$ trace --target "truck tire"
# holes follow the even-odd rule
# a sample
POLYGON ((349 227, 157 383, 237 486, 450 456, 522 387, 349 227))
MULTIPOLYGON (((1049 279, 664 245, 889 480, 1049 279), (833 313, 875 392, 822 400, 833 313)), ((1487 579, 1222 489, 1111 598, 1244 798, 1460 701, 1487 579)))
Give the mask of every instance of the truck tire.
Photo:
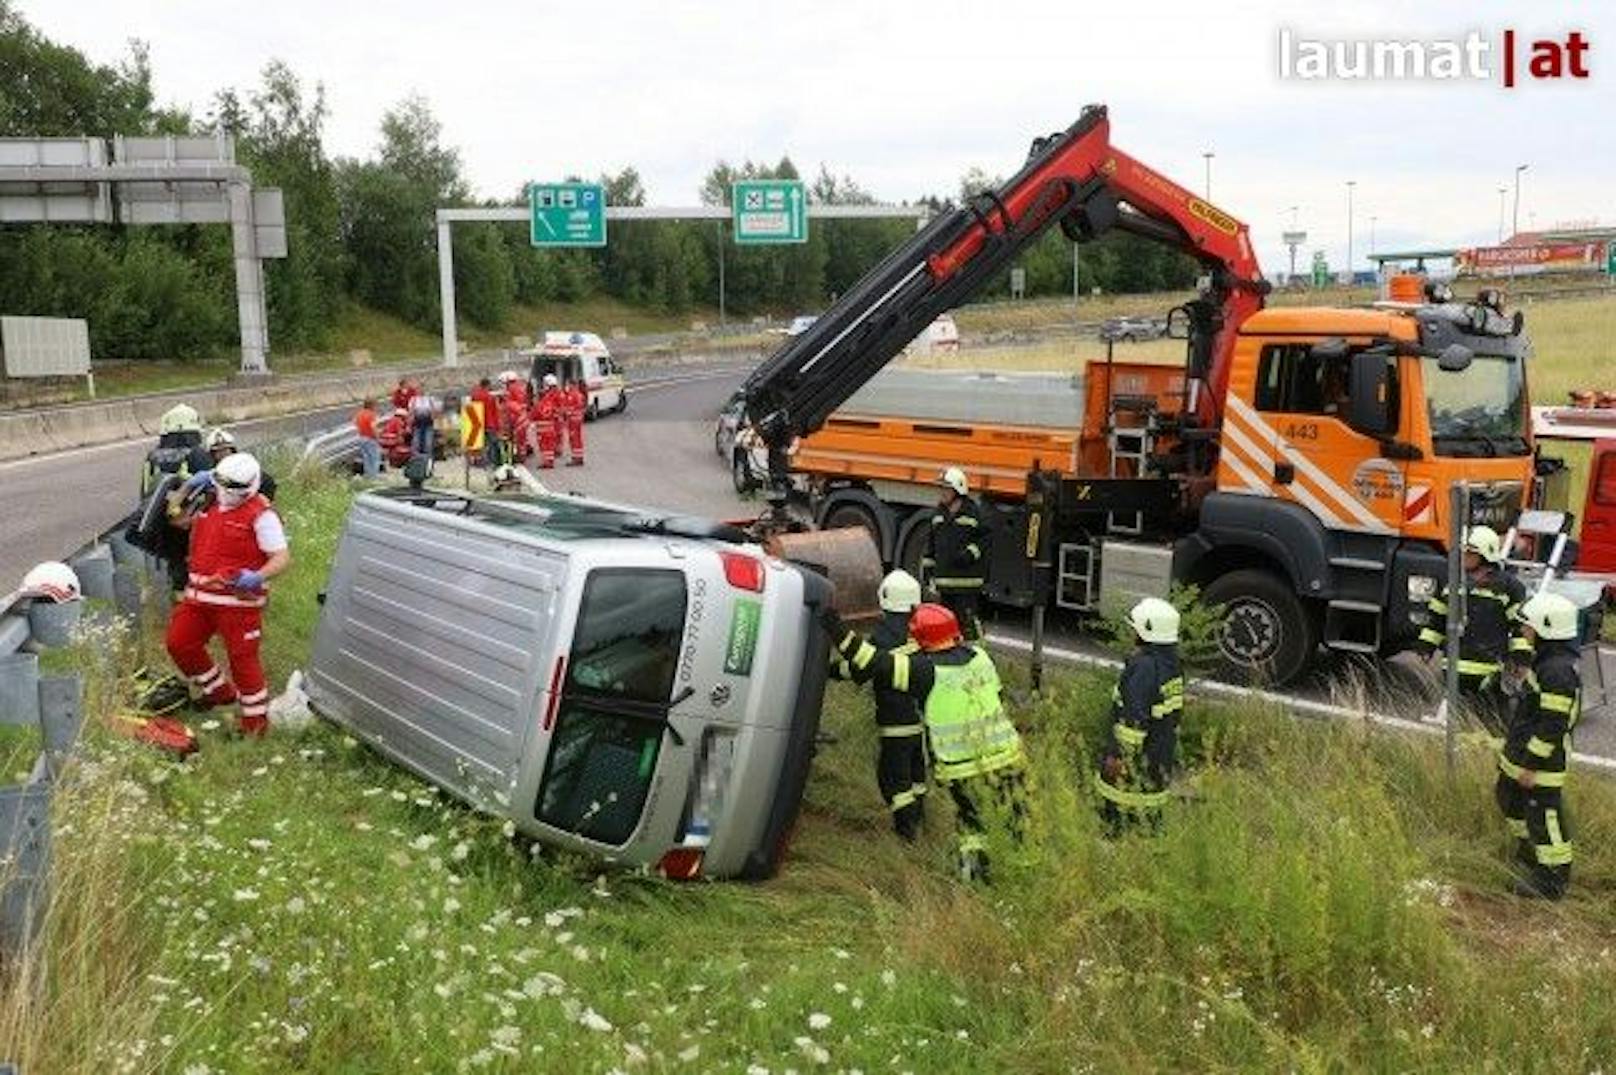
POLYGON ((837 504, 826 513, 821 528, 827 530, 855 527, 865 530, 870 536, 877 550, 881 549, 882 539, 880 525, 874 514, 867 506, 854 502, 844 501, 837 504))
POLYGON ((738 495, 747 496, 756 491, 760 484, 757 478, 753 475, 751 465, 746 451, 740 447, 733 450, 731 467, 733 488, 738 495))
POLYGON ((922 509, 921 513, 922 517, 915 522, 901 538, 895 557, 895 567, 899 567, 908 572, 918 580, 925 581, 920 562, 926 554, 930 539, 930 512, 922 509))
POLYGON ((1319 630, 1314 614, 1283 578, 1265 569, 1241 569, 1216 578, 1204 590, 1203 599, 1208 606, 1223 606, 1225 610, 1219 641, 1221 675, 1236 682, 1253 685, 1286 686, 1300 677, 1309 665, 1319 645, 1319 630))

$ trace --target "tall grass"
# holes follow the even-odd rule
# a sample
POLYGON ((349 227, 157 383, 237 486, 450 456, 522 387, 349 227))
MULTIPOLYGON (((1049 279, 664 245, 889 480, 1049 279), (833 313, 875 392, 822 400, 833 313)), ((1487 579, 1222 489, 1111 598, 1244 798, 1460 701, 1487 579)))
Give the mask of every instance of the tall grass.
MULTIPOLYGON (((182 765, 143 753, 97 726, 57 805, 57 882, 38 960, 9 966, 0 999, 0 1053, 32 1071, 916 1071, 1592 1071, 1616 1057, 1616 968, 1612 962, 1615 794, 1599 779, 1575 778, 1570 793, 1581 842, 1571 898, 1551 907, 1505 896, 1504 837, 1491 805, 1489 760, 1469 754, 1450 778, 1434 745, 1356 726, 1301 724, 1257 705, 1190 704, 1182 737, 1188 769, 1159 832, 1103 837, 1088 777, 1108 719, 1109 679, 1055 675, 1044 693, 1012 708, 1029 744, 1029 826, 1022 845, 993 832, 994 885, 966 887, 950 874, 950 808, 934 793, 918 846, 897 843, 873 784, 876 739, 867 696, 834 687, 803 819, 782 876, 763 885, 673 884, 528 847, 324 725, 244 743, 210 731, 198 758, 182 765)), ((281 497, 299 560, 273 596, 267 639, 279 676, 301 660, 346 488, 332 479, 291 476, 281 497)), ((117 646, 96 645, 98 721, 121 702, 117 646)), ((1017 698, 1024 692, 1022 671, 1005 667, 1017 698)))

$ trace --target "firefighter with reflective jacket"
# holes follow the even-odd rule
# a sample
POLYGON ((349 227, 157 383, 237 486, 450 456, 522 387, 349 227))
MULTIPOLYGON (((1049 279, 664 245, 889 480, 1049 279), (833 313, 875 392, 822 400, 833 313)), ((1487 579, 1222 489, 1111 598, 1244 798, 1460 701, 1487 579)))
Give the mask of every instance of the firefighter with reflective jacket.
MULTIPOLYGON (((924 799, 927 789, 925 727, 915 700, 904 691, 878 680, 873 686, 879 743, 876 772, 878 788, 892 815, 895 831, 905 841, 914 841, 924 820, 924 799)), ((911 656, 919 650, 910 637, 909 622, 914 609, 921 603, 921 585, 912 575, 901 569, 893 571, 882 580, 878 593, 883 618, 870 635, 869 642, 881 652, 911 656)), ((833 671, 839 678, 854 678, 849 661, 838 655, 833 671)))
POLYGON ((937 483, 941 490, 940 500, 931 520, 928 551, 921 566, 928 571, 940 601, 954 613, 967 639, 973 641, 981 637, 978 607, 986 580, 987 560, 987 539, 977 506, 970 497, 967 477, 960 467, 950 467, 942 473, 937 483))
POLYGON ((1527 632, 1535 642, 1535 656, 1508 724, 1504 745, 1499 754, 1495 797, 1516 844, 1517 861, 1526 874, 1514 884, 1515 894, 1559 900, 1568 885, 1573 855, 1572 834, 1563 799, 1572 732, 1580 714, 1579 629, 1577 608, 1565 596, 1541 592, 1525 602, 1520 611, 1527 632))
POLYGON ((1168 784, 1176 767, 1177 732, 1183 705, 1184 686, 1177 648, 1181 614, 1168 602, 1159 598, 1144 598, 1131 609, 1127 617, 1139 643, 1125 663, 1119 681, 1113 688, 1110 739, 1102 757, 1097 785, 1102 801, 1102 814, 1111 832, 1117 833, 1129 822, 1148 819, 1154 824, 1168 796, 1168 784))
MULTIPOLYGON (((1526 595, 1524 587, 1505 567, 1501 539, 1494 529, 1475 525, 1466 530, 1463 553, 1465 577, 1465 627, 1460 639, 1458 674, 1460 690, 1482 720, 1496 732, 1501 729, 1507 704, 1503 694, 1505 663, 1531 664, 1531 643, 1513 632, 1513 626, 1526 595)), ((1428 660, 1440 660, 1446 638, 1447 592, 1444 586, 1427 602, 1428 622, 1418 635, 1417 651, 1428 660)))
POLYGON ((260 657, 262 612, 267 600, 266 583, 287 568, 291 557, 279 517, 259 491, 261 472, 255 457, 239 451, 224 458, 211 473, 216 496, 213 504, 189 522, 191 541, 188 581, 180 601, 173 608, 166 636, 166 648, 177 666, 202 693, 203 705, 238 704, 238 728, 243 734, 260 735, 267 731, 269 692, 260 657), (221 636, 231 672, 227 677, 208 654, 208 641, 215 635, 221 636))
POLYGON ((1025 761, 1020 735, 1003 710, 998 673, 985 649, 964 643, 955 614, 940 604, 920 604, 909 619, 909 632, 919 652, 885 651, 842 624, 834 611, 822 613, 822 621, 856 682, 871 681, 919 701, 930 749, 933 779, 948 788, 956 808, 959 831, 958 862, 961 875, 968 880, 987 880, 988 863, 983 836, 988 810, 1005 810, 1012 835, 1019 838, 1024 813, 1023 776, 1025 761))
POLYGON ((168 570, 171 588, 178 590, 183 587, 187 550, 187 532, 176 524, 180 510, 177 499, 165 494, 160 503, 152 498, 168 474, 185 480, 210 468, 212 461, 204 445, 204 434, 200 414, 188 404, 180 403, 170 408, 160 417, 158 445, 146 455, 140 483, 141 514, 152 519, 151 529, 143 530, 139 516, 128 532, 130 540, 163 560, 168 570))

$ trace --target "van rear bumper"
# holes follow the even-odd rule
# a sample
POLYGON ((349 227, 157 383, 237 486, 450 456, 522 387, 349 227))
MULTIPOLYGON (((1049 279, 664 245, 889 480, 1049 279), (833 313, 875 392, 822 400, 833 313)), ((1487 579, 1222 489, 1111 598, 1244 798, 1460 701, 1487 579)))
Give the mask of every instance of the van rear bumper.
POLYGON ((804 582, 804 603, 809 619, 801 673, 775 793, 756 845, 750 850, 738 876, 748 880, 761 880, 773 876, 779 867, 799 815, 816 748, 824 693, 828 673, 830 639, 817 622, 818 611, 831 605, 832 591, 829 581, 810 571, 799 571, 804 582))

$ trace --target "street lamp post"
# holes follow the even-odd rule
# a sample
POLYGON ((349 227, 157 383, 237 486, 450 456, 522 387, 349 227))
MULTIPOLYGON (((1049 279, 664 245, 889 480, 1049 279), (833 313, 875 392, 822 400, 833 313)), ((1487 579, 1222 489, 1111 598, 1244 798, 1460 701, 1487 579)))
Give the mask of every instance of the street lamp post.
POLYGON ((1346 184, 1347 190, 1347 229, 1346 268, 1349 286, 1353 277, 1353 196, 1355 181, 1348 180, 1346 184))
POLYGON ((1206 151, 1202 153, 1205 163, 1205 197, 1209 202, 1211 198, 1211 164, 1214 154, 1212 151, 1206 151))
POLYGON ((1514 202, 1512 216, 1512 231, 1518 235, 1519 229, 1519 216, 1521 181, 1521 175, 1529 166, 1525 164, 1520 164, 1515 168, 1514 187, 1514 202))
POLYGON ((1505 236, 1505 218, 1506 204, 1505 200, 1509 188, 1501 184, 1497 189, 1499 196, 1498 239, 1499 244, 1502 244, 1505 236))

